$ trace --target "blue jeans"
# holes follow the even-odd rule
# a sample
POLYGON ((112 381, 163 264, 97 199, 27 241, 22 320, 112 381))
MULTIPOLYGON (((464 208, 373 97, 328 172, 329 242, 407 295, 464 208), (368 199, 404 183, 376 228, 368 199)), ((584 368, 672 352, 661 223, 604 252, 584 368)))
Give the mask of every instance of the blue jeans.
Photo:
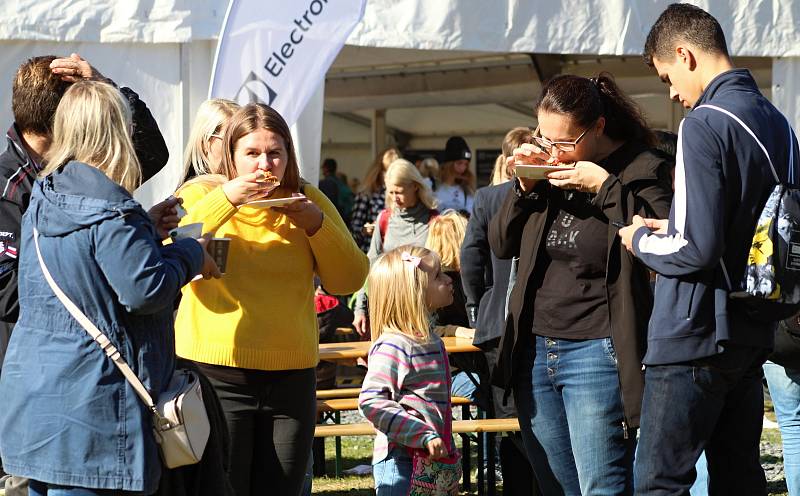
MULTIPOLYGON (((633 494, 633 458, 636 444, 634 431, 623 429, 624 417, 615 352, 610 338, 586 340, 568 340, 536 336, 535 358, 531 353, 521 375, 515 394, 524 442, 537 477, 541 482, 544 475, 552 472, 566 496, 583 494, 596 496, 633 494)), ((543 486, 543 494, 555 494, 543 486)))
POLYGON ((460 371, 452 377, 451 391, 451 395, 468 398, 474 402, 477 400, 477 387, 476 383, 480 385, 478 374, 473 372, 460 371))
POLYGON ((763 368, 773 403, 782 438, 783 447, 784 469, 789 496, 800 496, 800 370, 786 368, 782 366, 768 361, 764 364, 763 368))
POLYGON ((695 464, 705 448, 709 481, 708 495, 766 495, 766 479, 760 464, 760 441, 763 413, 763 396, 761 382, 761 366, 768 353, 763 349, 730 345, 723 353, 685 363, 647 367, 641 418, 639 446, 635 468, 636 496, 657 496, 687 494, 695 481, 695 464))
POLYGON ((116 496, 142 494, 138 493, 113 490, 92 489, 48 484, 31 480, 28 489, 28 496, 116 496))
POLYGON ((411 486, 411 478, 413 466, 411 456, 405 448, 393 447, 384 460, 373 465, 373 473, 375 484, 376 496, 408 496, 411 486))
POLYGON ((708 473, 707 462, 704 451, 695 465, 696 474, 696 478, 694 483, 690 489, 690 496, 708 496, 708 473))

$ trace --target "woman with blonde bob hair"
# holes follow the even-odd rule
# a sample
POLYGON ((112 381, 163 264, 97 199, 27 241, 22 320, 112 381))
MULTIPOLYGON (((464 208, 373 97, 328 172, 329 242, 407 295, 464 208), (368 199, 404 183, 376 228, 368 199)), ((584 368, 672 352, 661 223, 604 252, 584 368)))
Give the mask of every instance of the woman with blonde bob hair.
POLYGON ((156 205, 149 214, 130 196, 141 175, 131 140, 131 114, 120 92, 110 84, 80 80, 67 89, 55 112, 52 143, 47 166, 36 181, 22 226, 19 291, 20 314, 6 354, 0 388, 5 408, 0 412, 0 445, 5 469, 30 480, 30 496, 63 495, 151 494, 158 488, 161 466, 150 411, 105 351, 71 315, 44 277, 49 273, 56 284, 103 334, 138 376, 151 395, 156 399, 172 378, 175 364, 172 304, 181 287, 198 274, 219 276, 216 266, 197 240, 187 238, 163 247, 160 236, 169 225, 163 214, 174 215, 175 200, 156 205))
POLYGON ((354 242, 335 207, 319 189, 302 181, 288 125, 277 111, 260 103, 242 106, 229 120, 224 132, 220 175, 201 176, 178 191, 189 214, 181 220, 183 224, 202 222, 204 231, 230 239, 225 277, 217 281, 200 281, 185 287, 176 320, 176 348, 178 355, 196 361, 216 390, 225 413, 231 441, 229 477, 237 495, 266 494, 297 495, 301 491, 316 424, 315 369, 318 362, 318 332, 314 301, 314 275, 318 276, 328 294, 350 294, 361 288, 368 271, 367 259, 354 242), (250 204, 254 200, 283 200, 295 198, 282 206, 250 204))
POLYGON ((390 164, 402 156, 396 147, 389 147, 378 153, 364 178, 361 189, 355 197, 352 211, 351 230, 358 245, 364 252, 368 251, 374 227, 373 223, 378 214, 385 206, 385 188, 384 175, 390 164))
MULTIPOLYGON (((359 397, 359 410, 377 429, 372 460, 376 495, 409 494, 413 464, 411 450, 421 451, 426 456, 458 468, 458 452, 452 438, 452 414, 450 402, 450 374, 447 354, 440 338, 431 331, 431 313, 452 302, 452 280, 442 272, 439 257, 429 250, 418 246, 404 245, 393 250, 377 259, 369 275, 369 285, 374 296, 370 303, 373 344, 369 353, 368 369, 359 397)), ((458 492, 459 470, 444 476, 454 482, 453 494, 458 492)))
MULTIPOLYGON (((379 212, 367 256, 372 264, 383 253, 405 244, 424 245, 428 235, 429 223, 439 212, 435 209, 437 203, 429 187, 414 164, 404 159, 397 159, 390 165, 385 174, 386 192, 385 209, 379 212)), ((354 327, 360 335, 367 335, 367 292, 363 290, 358 293, 354 310, 354 327)))
POLYGON ((193 126, 190 133, 184 153, 184 172, 182 178, 188 175, 221 174, 220 165, 222 154, 223 131, 228 120, 240 108, 239 104, 230 100, 217 98, 204 101, 198 109, 193 126))

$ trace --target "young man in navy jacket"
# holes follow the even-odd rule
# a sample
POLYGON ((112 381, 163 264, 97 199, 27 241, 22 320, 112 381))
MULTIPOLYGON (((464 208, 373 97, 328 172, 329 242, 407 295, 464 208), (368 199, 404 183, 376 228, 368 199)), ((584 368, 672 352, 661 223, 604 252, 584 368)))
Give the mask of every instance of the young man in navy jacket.
POLYGON ((739 303, 727 297, 731 289, 740 286, 758 216, 775 184, 765 152, 738 121, 745 123, 762 142, 781 180, 786 181, 792 149, 798 157, 797 143, 785 118, 760 92, 749 70, 733 68, 720 24, 702 9, 686 4, 671 4, 661 15, 648 35, 643 56, 669 88, 671 98, 691 110, 680 125, 675 178, 675 197, 668 220, 634 218, 633 225, 619 230, 625 246, 658 274, 654 307, 649 327, 640 439, 635 467, 636 495, 687 495, 695 477, 694 466, 701 452, 706 450, 710 483, 709 494, 767 494, 765 477, 759 461, 759 445, 763 413, 761 367, 772 345, 774 325, 750 320, 739 303))

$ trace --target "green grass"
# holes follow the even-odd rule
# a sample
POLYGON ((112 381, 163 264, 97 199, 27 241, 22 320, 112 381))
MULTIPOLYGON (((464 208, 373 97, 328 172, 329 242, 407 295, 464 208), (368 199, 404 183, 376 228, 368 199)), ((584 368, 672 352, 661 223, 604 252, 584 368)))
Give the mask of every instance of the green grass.
MULTIPOLYGON (((326 440, 326 471, 329 476, 315 478, 313 485, 313 494, 324 496, 370 496, 374 495, 372 475, 360 476, 345 476, 338 479, 334 477, 334 442, 331 438, 326 440)), ((342 468, 347 469, 362 464, 369 464, 371 458, 373 437, 365 436, 342 438, 342 468)), ((788 496, 785 481, 768 482, 767 489, 768 496, 788 496)), ((762 434, 762 440, 775 444, 781 444, 780 432, 776 429, 765 429, 762 434)), ((477 464, 475 445, 471 450, 473 491, 468 493, 462 491, 462 495, 477 495, 475 468, 477 464)), ((775 419, 771 403, 766 403, 765 415, 773 421, 775 419)), ((772 463, 776 462, 776 457, 772 456, 762 455, 761 463, 772 463)), ((502 486, 498 484, 498 494, 502 496, 502 486)))
MULTIPOLYGON (((326 472, 328 476, 313 478, 313 495, 336 496, 374 496, 372 475, 358 476, 344 476, 338 479, 333 476, 335 472, 335 446, 333 438, 328 438, 325 446, 326 460, 326 472)), ((345 470, 363 464, 370 464, 374 438, 369 436, 342 437, 342 469, 345 470)), ((470 451, 471 459, 471 469, 472 492, 461 492, 462 495, 477 495, 477 477, 475 468, 477 464, 477 452, 474 442, 470 451)), ((502 486, 498 485, 497 495, 502 496, 502 486)), ((456 444, 461 446, 460 436, 457 436, 456 444)))

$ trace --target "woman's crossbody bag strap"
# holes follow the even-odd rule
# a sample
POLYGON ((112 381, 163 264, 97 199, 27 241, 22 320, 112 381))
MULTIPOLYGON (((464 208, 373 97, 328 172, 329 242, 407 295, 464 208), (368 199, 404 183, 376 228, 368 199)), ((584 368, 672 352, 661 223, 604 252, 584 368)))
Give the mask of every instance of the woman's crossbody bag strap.
POLYGON ((158 414, 152 398, 142 383, 126 362, 122 359, 121 355, 105 334, 103 334, 63 292, 51 276, 43 259, 38 242, 39 234, 38 230, 34 227, 34 241, 40 266, 49 286, 67 310, 86 331, 118 368, 134 389, 137 394, 151 411, 158 414))

